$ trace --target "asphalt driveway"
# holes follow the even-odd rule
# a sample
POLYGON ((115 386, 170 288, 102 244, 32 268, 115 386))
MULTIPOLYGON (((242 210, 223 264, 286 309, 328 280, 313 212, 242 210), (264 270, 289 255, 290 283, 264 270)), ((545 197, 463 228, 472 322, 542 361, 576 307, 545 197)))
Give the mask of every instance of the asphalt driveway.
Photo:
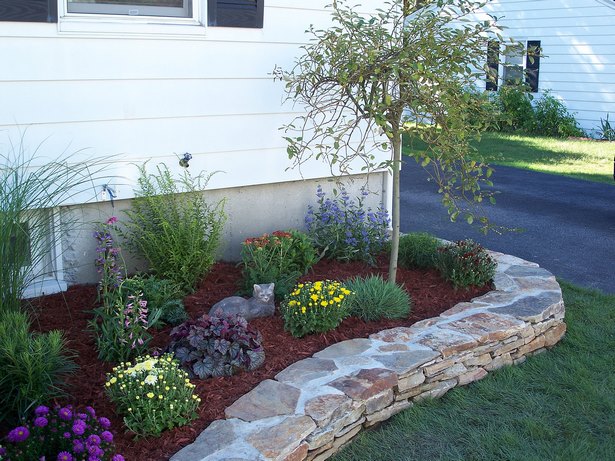
POLYGON ((501 235, 490 233, 485 236, 463 221, 452 223, 440 201, 436 186, 428 181, 426 172, 410 158, 401 173, 401 232, 425 231, 449 240, 471 238, 491 249, 515 255, 537 263, 564 280, 586 287, 599 289, 607 293, 615 293, 615 185, 597 183, 507 167, 497 166, 493 179, 495 189, 500 191, 496 206, 487 206, 488 216, 496 224, 512 228, 522 228, 521 232, 512 232, 501 235))

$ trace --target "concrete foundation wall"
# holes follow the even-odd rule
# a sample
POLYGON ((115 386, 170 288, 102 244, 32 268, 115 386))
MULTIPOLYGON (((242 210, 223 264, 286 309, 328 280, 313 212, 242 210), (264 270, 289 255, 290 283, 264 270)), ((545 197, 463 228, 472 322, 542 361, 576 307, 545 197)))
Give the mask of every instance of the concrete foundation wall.
MULTIPOLYGON (((218 259, 236 261, 239 257, 241 242, 247 238, 260 235, 267 232, 292 228, 304 231, 304 218, 308 205, 316 205, 316 189, 319 183, 328 194, 337 186, 335 180, 330 178, 324 178, 273 184, 210 190, 204 192, 209 202, 214 203, 225 199, 225 211, 227 218, 218 259)), ((125 217, 124 211, 130 207, 131 200, 115 201, 113 208, 109 202, 66 207, 62 211, 63 219, 77 223, 62 234, 62 258, 64 273, 64 279, 68 284, 97 282, 99 278, 94 266, 96 244, 92 234, 97 224, 104 222, 111 216, 117 216, 119 225, 125 217)), ((344 178, 343 183, 352 196, 358 196, 361 187, 367 185, 370 193, 366 200, 366 205, 375 208, 381 206, 388 208, 388 173, 374 173, 368 176, 360 175, 344 178)), ((124 250, 123 254, 129 272, 148 269, 146 263, 124 250)))

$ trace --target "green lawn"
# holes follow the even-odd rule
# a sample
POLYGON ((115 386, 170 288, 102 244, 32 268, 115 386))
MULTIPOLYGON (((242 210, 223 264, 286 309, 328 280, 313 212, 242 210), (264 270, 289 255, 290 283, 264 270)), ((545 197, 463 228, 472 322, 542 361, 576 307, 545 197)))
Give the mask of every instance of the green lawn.
POLYGON ((562 283, 568 331, 562 342, 548 352, 530 358, 523 364, 502 369, 467 387, 454 389, 438 400, 425 401, 397 415, 377 429, 365 432, 331 460, 342 461, 469 460, 615 460, 615 297, 562 283))
MULTIPOLYGON (((496 133, 486 133, 481 141, 475 144, 480 154, 489 164, 504 165, 543 172, 557 174, 589 180, 614 184, 613 177, 613 160, 615 156, 615 142, 604 142, 588 140, 574 140, 542 137, 518 134, 496 133)), ((415 142, 411 147, 409 139, 404 139, 405 153, 409 153, 413 147, 420 149, 423 145, 415 142)))

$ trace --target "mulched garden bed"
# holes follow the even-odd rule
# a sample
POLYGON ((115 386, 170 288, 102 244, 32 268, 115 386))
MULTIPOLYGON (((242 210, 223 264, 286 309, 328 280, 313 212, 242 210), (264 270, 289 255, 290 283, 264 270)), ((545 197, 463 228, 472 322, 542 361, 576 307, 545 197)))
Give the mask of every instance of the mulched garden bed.
MULTIPOLYGON (((409 318, 402 320, 385 320, 367 323, 356 318, 348 318, 335 331, 298 339, 292 337, 283 330, 283 321, 277 312, 273 318, 255 319, 250 323, 262 333, 266 357, 265 364, 259 369, 229 377, 193 381, 202 400, 198 419, 187 426, 166 432, 159 438, 136 439, 129 433, 124 433, 121 418, 115 415, 113 406, 104 395, 105 373, 111 371, 112 365, 99 362, 91 334, 87 330, 87 321, 92 317, 88 311, 94 307, 96 298, 96 287, 91 285, 72 286, 67 292, 43 297, 33 300, 37 313, 34 324, 40 331, 63 330, 71 348, 77 354, 75 359, 80 368, 69 380, 71 397, 65 403, 93 406, 99 415, 107 416, 112 421, 117 450, 124 455, 127 461, 165 461, 182 447, 190 443, 213 421, 224 417, 224 409, 263 380, 272 378, 287 366, 339 341, 361 337, 389 328, 410 325, 420 320, 436 316, 460 302, 469 300, 490 290, 488 286, 457 291, 434 270, 407 270, 399 268, 397 281, 404 286, 412 297, 413 305, 409 318)), ((235 294, 240 278, 240 269, 234 263, 218 262, 200 285, 199 290, 184 299, 189 316, 195 318, 207 312, 214 303, 225 297, 235 294)), ((372 267, 360 262, 345 263, 325 260, 319 262, 304 280, 342 280, 355 275, 381 274, 386 277, 388 264, 385 258, 380 258, 376 266, 372 267)), ((170 326, 155 333, 153 345, 163 348, 167 345, 170 326)))

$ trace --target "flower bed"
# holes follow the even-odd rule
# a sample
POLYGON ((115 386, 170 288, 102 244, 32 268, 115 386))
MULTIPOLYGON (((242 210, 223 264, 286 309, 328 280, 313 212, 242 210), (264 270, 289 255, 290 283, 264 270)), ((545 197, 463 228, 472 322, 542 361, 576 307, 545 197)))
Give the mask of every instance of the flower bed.
MULTIPOLYGON (((264 380, 269 379, 294 362, 310 356, 330 345, 343 340, 368 336, 382 330, 399 326, 408 326, 420 320, 437 316, 457 303, 480 295, 489 289, 454 290, 435 270, 409 270, 399 269, 398 282, 404 284, 413 299, 413 307, 409 318, 401 320, 382 320, 367 323, 352 317, 347 319, 335 330, 324 334, 310 335, 301 339, 295 338, 283 330, 283 321, 279 314, 272 318, 256 319, 250 322, 263 336, 266 360, 262 367, 254 371, 229 377, 195 381, 197 393, 203 401, 198 411, 198 419, 186 426, 164 432, 160 438, 146 438, 135 440, 131 434, 121 431, 122 421, 105 394, 105 379, 112 366, 98 361, 93 337, 86 330, 96 298, 96 286, 79 286, 70 288, 67 293, 40 298, 34 302, 40 313, 34 323, 42 331, 63 329, 70 341, 70 347, 78 353, 79 372, 70 379, 72 397, 70 401, 93 405, 102 414, 109 415, 117 434, 115 440, 117 450, 130 460, 165 460, 182 447, 192 442, 203 429, 213 421, 224 417, 224 410, 242 395, 248 392, 264 380)), ((190 317, 195 318, 207 312, 215 302, 236 292, 241 270, 231 263, 217 263, 196 292, 184 299, 190 317)), ((360 262, 343 263, 326 260, 319 262, 312 273, 303 279, 314 281, 325 279, 342 280, 357 275, 386 274, 387 261, 381 258, 375 268, 360 262)), ((163 347, 168 344, 170 327, 155 333, 151 345, 163 347)))

